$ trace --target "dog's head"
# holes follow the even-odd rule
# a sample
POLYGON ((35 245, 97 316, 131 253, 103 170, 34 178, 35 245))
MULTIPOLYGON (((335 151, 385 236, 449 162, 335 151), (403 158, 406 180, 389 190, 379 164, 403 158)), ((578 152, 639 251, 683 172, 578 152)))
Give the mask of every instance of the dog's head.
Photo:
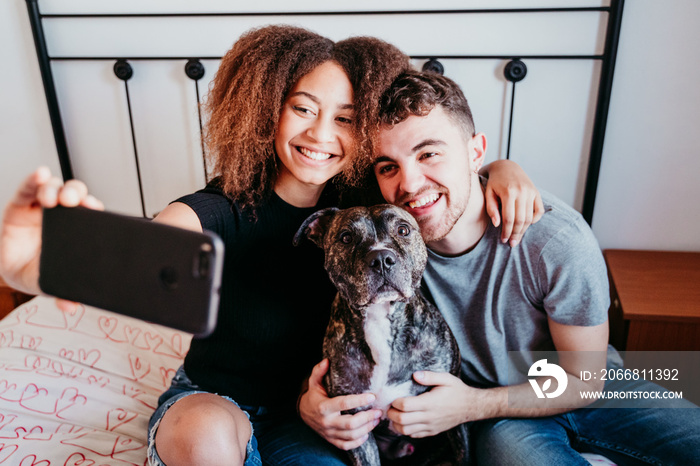
POLYGON ((427 260, 427 252, 417 224, 413 217, 403 209, 387 204, 370 207, 357 207, 343 210, 330 208, 316 212, 304 221, 295 236, 293 243, 297 244, 305 235, 325 251, 325 268, 342 297, 355 308, 388 301, 405 300, 411 297, 418 286, 427 260))

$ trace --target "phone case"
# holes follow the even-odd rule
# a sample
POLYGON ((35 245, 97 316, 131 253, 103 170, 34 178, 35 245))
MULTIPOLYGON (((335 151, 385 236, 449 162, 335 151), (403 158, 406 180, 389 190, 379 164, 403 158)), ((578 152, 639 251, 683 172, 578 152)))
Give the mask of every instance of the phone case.
POLYGON ((220 238, 211 232, 199 233, 143 219, 78 207, 74 208, 57 207, 43 211, 42 244, 39 283, 41 290, 48 294, 189 332, 201 337, 209 334, 214 330, 218 309, 224 247, 220 238))

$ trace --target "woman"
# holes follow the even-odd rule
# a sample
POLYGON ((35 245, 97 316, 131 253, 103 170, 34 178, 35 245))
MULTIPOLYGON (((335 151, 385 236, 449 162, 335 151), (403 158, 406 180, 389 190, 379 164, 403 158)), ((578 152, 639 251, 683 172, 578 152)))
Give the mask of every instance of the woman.
MULTIPOLYGON (((320 436, 300 419, 294 407, 304 378, 321 356, 321 343, 334 291, 322 267, 322 252, 309 244, 294 249, 291 239, 299 225, 312 211, 340 202, 333 178, 352 186, 371 152, 377 124, 377 103, 383 90, 410 63, 405 55, 391 45, 374 38, 352 38, 336 43, 306 30, 287 26, 270 26, 245 33, 223 59, 206 104, 210 115, 206 135, 219 177, 204 190, 177 200, 164 209, 155 220, 198 231, 206 228, 219 234, 227 245, 218 326, 210 337, 193 340, 183 367, 174 378, 170 389, 162 395, 149 427, 149 459, 152 464, 262 464, 345 464, 343 451, 361 444, 375 424, 374 410, 343 417, 340 411, 365 404, 364 394, 325 400, 324 410, 338 413, 334 422, 322 426, 308 419, 320 436)), ((38 206, 77 205, 100 208, 81 182, 72 181, 63 186, 42 169, 27 180, 5 213, 0 248, 0 272, 12 287, 38 294, 36 282, 41 219, 38 206)), ((534 190, 525 189, 526 202, 504 199, 511 212, 519 205, 520 219, 532 218, 534 190)), ((490 174, 508 184, 513 177, 527 185, 506 166, 504 175, 490 174)))

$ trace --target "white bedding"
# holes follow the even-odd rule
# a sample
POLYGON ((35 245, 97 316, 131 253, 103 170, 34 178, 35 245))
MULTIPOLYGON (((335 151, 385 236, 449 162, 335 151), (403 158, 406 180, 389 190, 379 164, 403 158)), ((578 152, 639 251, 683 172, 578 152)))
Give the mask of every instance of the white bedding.
POLYGON ((146 440, 148 419, 156 406, 158 396, 166 389, 188 349, 191 336, 185 333, 93 308, 80 308, 75 314, 67 314, 56 308, 54 299, 38 297, 16 309, 0 322, 0 465, 39 466, 144 465, 146 461, 146 440))
MULTIPOLYGON (((166 388, 189 348, 191 335, 131 318, 88 307, 81 307, 73 314, 64 313, 56 307, 54 299, 37 297, 13 311, 0 322, 0 466, 63 466, 146 465, 147 423, 156 406, 158 397, 166 388)), ((614 464, 597 455, 584 455, 593 464, 602 466, 614 464)))

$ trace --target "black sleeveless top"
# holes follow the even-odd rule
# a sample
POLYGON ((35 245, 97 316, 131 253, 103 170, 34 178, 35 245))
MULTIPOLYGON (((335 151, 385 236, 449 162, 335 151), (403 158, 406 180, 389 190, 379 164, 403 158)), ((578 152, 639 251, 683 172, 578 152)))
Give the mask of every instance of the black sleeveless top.
POLYGON ((323 251, 310 241, 305 240, 296 248, 292 243, 294 235, 304 219, 317 210, 334 201, 334 195, 324 195, 318 206, 311 208, 297 208, 287 203, 274 193, 256 211, 254 219, 247 210, 243 211, 214 185, 178 199, 196 212, 204 229, 218 233, 226 247, 222 287, 217 328, 209 337, 193 340, 185 361, 185 371, 195 384, 208 391, 230 397, 240 404, 259 406, 293 406, 299 394, 302 382, 322 357, 322 342, 335 290, 323 268, 323 251))

